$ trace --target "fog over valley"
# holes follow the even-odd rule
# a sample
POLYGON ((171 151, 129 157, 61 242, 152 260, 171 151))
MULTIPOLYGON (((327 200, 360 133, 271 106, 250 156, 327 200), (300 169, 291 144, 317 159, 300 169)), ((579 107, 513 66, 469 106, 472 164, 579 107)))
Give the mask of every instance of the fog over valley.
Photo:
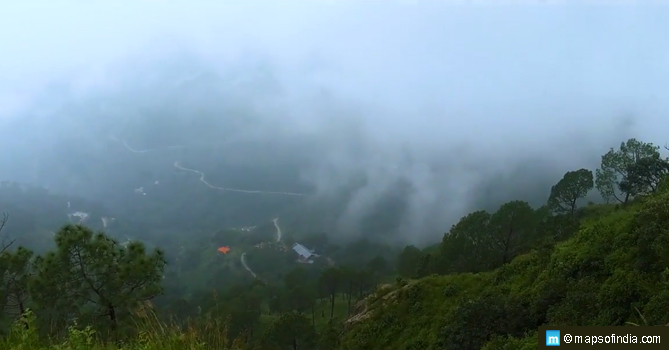
POLYGON ((0 7, 0 349, 93 350, 527 350, 566 343, 659 344, 669 323, 669 108, 669 8, 659 2, 495 1, 259 1, 127 1, 8 1, 0 7), (573 336, 568 326, 600 326, 587 336, 573 336), (609 326, 657 326, 643 328, 612 331, 609 326))
MULTIPOLYGON (((0 15, 0 179, 43 188, 63 198, 51 205, 55 231, 75 211, 90 213, 97 226, 103 217, 116 218, 108 232, 160 243, 161 237, 258 225, 279 217, 283 226, 294 231, 325 232, 333 239, 383 238, 390 242, 424 245, 435 243, 464 215, 476 209, 494 209, 508 200, 519 199, 538 207, 546 202, 551 188, 568 170, 598 167, 605 152, 632 137, 663 146, 668 140, 669 50, 658 29, 668 26, 651 6, 631 5, 612 7, 565 5, 467 5, 457 2, 283 1, 279 3, 254 1, 236 2, 172 1, 168 3, 116 2, 34 1, 4 5, 0 15)), ((587 200, 602 200, 594 191, 587 200)), ((9 197, 0 203, 17 206, 9 197)))

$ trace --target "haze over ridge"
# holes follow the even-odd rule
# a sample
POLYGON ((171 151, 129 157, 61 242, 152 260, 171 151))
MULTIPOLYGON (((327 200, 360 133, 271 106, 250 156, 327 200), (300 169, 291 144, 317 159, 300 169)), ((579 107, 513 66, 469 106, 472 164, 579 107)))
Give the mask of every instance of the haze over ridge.
MULTIPOLYGON (((667 22, 661 6, 493 5, 481 6, 426 2, 411 4, 371 2, 267 2, 221 3, 176 1, 161 5, 122 1, 108 4, 68 1, 56 3, 8 4, 0 15, 0 108, 2 149, 0 178, 43 184, 55 191, 87 193, 104 201, 111 182, 124 183, 120 177, 103 178, 104 171, 82 174, 94 162, 107 162, 121 174, 145 171, 147 179, 171 172, 174 160, 206 173, 211 182, 232 180, 211 175, 220 162, 263 169, 268 173, 287 170, 289 180, 272 186, 304 186, 319 198, 343 197, 346 202, 335 222, 341 235, 364 235, 361 224, 382 199, 394 198, 399 212, 393 234, 414 243, 433 240, 472 208, 493 207, 522 193, 534 204, 541 204, 549 194, 544 192, 565 172, 581 167, 595 168, 604 151, 631 136, 662 145, 666 140, 669 44, 664 44, 660 35, 667 22), (176 150, 133 158, 108 137, 124 139, 139 150, 188 143, 197 150, 176 150), (29 14, 32 21, 18 20, 29 14)), ((138 181, 127 174, 129 197, 138 181)), ((270 186, 266 177, 256 183, 270 186)))

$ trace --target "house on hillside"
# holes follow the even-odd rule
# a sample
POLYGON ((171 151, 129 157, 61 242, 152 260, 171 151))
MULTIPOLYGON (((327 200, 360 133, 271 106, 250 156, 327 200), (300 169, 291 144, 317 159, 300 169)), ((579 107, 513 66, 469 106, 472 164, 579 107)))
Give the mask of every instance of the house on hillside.
POLYGON ((317 256, 313 251, 308 249, 302 245, 298 243, 295 243, 292 248, 298 255, 298 261, 304 263, 313 263, 313 262, 312 258, 317 256))

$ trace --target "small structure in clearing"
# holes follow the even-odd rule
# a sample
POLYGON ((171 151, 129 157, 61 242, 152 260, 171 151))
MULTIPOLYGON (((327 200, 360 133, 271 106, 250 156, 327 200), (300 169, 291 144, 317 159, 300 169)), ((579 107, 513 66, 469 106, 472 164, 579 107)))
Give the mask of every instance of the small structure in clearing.
POLYGON ((80 224, 87 220, 88 216, 89 218, 89 213, 82 212, 80 211, 76 211, 76 212, 69 214, 68 213, 68 217, 71 223, 73 217, 75 217, 79 218, 79 219, 78 223, 80 224))
POLYGON ((295 243, 292 248, 298 255, 299 256, 298 261, 299 262, 312 264, 313 262, 312 258, 317 256, 313 251, 308 249, 302 245, 298 243, 295 243))

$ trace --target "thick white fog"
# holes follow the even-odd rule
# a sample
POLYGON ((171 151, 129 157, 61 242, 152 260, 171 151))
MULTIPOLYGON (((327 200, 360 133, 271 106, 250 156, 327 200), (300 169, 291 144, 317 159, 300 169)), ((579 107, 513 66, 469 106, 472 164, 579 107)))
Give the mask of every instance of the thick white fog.
MULTIPOLYGON (((582 167, 597 168, 601 154, 630 137, 662 145, 669 140, 669 43, 664 37, 669 30, 669 7, 661 5, 587 5, 466 3, 454 1, 233 1, 108 2, 58 1, 18 1, 3 5, 0 15, 0 139, 1 178, 38 183, 64 192, 84 181, 76 174, 88 164, 67 160, 72 167, 45 175, 40 158, 56 163, 70 156, 69 141, 99 161, 116 137, 136 149, 196 145, 232 150, 238 142, 256 145, 257 150, 243 155, 245 162, 272 162, 297 169, 302 180, 313 188, 310 197, 335 197, 362 175, 366 180, 351 193, 337 223, 342 234, 359 231, 359 222, 381 197, 400 192, 408 204, 396 234, 413 242, 436 239, 466 212, 517 198, 540 203, 565 172, 582 167), (273 155, 262 158, 266 148, 273 155)), ((120 179, 112 176, 85 180, 101 187, 120 179)), ((159 165, 171 169, 174 156, 164 156, 159 165)))

